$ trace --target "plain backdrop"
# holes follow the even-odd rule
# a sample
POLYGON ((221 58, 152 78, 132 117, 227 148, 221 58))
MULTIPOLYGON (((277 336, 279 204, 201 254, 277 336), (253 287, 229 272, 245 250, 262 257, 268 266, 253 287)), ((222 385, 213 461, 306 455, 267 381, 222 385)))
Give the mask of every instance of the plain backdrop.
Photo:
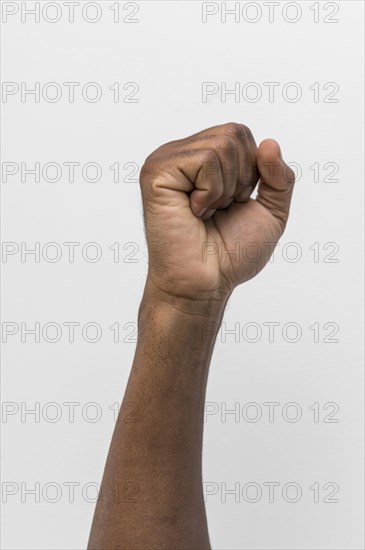
POLYGON ((362 326, 363 73, 363 5, 362 1, 330 2, 112 2, 73 2, 74 22, 70 22, 70 2, 2 2, 2 210, 3 338, 2 399, 2 544, 4 549, 83 549, 86 545, 96 497, 114 424, 114 416, 123 395, 135 347, 136 316, 148 266, 137 172, 148 154, 161 144, 228 121, 245 123, 259 142, 268 136, 280 141, 284 157, 299 174, 289 223, 271 262, 259 276, 236 290, 230 300, 214 352, 208 384, 204 444, 204 490, 213 549, 298 550, 363 549, 363 418, 362 326), (26 11, 39 8, 39 22, 26 11), (39 86, 39 96, 26 92, 39 86))

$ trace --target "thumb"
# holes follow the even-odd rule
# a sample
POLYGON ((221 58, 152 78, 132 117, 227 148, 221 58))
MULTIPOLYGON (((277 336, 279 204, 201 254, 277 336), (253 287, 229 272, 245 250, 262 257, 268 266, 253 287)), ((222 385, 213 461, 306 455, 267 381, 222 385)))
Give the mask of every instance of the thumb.
POLYGON ((274 139, 267 139, 260 143, 257 153, 257 162, 260 178, 256 200, 266 208, 280 222, 283 231, 288 218, 291 200, 295 179, 295 175, 293 171, 283 160, 279 144, 274 139))

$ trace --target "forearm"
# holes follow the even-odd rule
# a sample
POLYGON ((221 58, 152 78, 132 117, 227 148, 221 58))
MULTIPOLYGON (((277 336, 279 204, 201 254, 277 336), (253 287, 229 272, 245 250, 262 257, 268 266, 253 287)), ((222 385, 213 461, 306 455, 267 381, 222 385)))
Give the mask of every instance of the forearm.
POLYGON ((168 302, 149 290, 147 286, 139 311, 139 334, 135 357, 120 414, 113 437, 102 484, 102 495, 96 510, 89 546, 93 549, 127 548, 131 549, 210 548, 202 492, 201 457, 203 426, 203 412, 208 370, 215 339, 224 310, 224 301, 204 300, 189 301, 170 298, 168 302), (122 410, 130 404, 134 405, 134 422, 123 422, 122 410), (127 482, 134 493, 132 502, 125 490, 127 482), (119 484, 119 503, 115 498, 115 484, 119 484))
POLYGON ((202 491, 201 455, 203 428, 203 412, 209 363, 227 299, 236 286, 254 277, 270 259, 267 242, 277 242, 283 231, 288 215, 295 174, 284 163, 278 143, 267 139, 257 148, 250 129, 242 125, 229 123, 205 130, 188 138, 167 143, 148 156, 140 174, 149 258, 149 274, 139 314, 139 338, 131 373, 110 448, 88 547, 94 550, 156 550, 206 550, 210 547, 202 491), (240 252, 252 247, 259 253, 252 258, 240 252), (125 410, 134 410, 134 423, 124 418, 125 410), (256 200, 250 197, 260 175, 256 200))

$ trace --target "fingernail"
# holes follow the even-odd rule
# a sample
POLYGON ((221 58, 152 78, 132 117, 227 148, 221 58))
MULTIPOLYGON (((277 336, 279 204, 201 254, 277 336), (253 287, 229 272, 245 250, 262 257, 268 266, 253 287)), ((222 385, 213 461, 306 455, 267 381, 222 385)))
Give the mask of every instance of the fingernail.
POLYGON ((212 216, 213 216, 216 211, 216 209, 210 209, 205 212, 205 213, 202 217, 202 218, 204 221, 208 219, 212 216))
POLYGON ((207 207, 206 207, 202 209, 196 213, 196 216, 200 217, 207 211, 207 207))

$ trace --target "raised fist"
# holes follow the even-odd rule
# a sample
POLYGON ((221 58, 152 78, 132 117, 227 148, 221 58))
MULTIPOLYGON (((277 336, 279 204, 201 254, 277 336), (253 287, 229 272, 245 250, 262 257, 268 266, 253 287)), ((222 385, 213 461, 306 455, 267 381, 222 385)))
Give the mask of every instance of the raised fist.
POLYGON ((294 173, 283 161, 280 148, 276 141, 269 139, 263 141, 258 148, 250 130, 242 124, 229 123, 205 130, 188 138, 170 142, 160 147, 147 157, 141 172, 141 183, 149 256, 148 282, 155 288, 171 296, 193 299, 223 299, 229 296, 234 287, 252 278, 264 267, 283 232, 287 221, 294 183, 294 173), (258 183, 257 198, 250 198, 258 183))

